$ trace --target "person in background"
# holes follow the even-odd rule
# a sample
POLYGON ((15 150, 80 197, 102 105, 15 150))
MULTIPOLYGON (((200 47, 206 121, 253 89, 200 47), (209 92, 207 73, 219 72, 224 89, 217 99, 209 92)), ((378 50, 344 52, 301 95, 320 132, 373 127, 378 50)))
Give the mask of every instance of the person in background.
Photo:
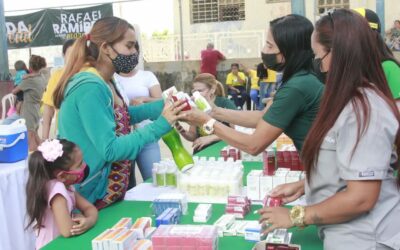
MULTIPOLYGON (((52 98, 54 90, 58 83, 65 68, 58 68, 53 71, 48 82, 47 86, 42 98, 43 108, 43 114, 42 135, 42 139, 44 140, 49 138, 52 120, 56 112, 52 98)), ((65 41, 62 47, 62 53, 65 63, 67 63, 69 53, 72 46, 75 41, 71 39, 65 41)))
POLYGON ((36 55, 32 55, 29 61, 29 68, 32 74, 31 76, 23 80, 21 84, 13 89, 12 94, 18 94, 19 92, 23 92, 24 98, 21 108, 21 117, 25 119, 28 132, 28 136, 29 150, 34 152, 41 141, 38 135, 38 131, 40 119, 40 101, 46 86, 47 78, 45 73, 43 70, 46 66, 46 62, 44 58, 36 55))
POLYGON ((378 50, 380 58, 385 75, 387 81, 393 97, 396 101, 397 106, 398 106, 400 110, 400 64, 398 60, 394 57, 393 53, 385 43, 380 33, 381 31, 381 26, 379 18, 377 14, 371 10, 362 8, 354 10, 359 13, 365 18, 366 18, 372 30, 374 36, 375 36, 378 47, 378 50))
POLYGON ((220 61, 226 60, 226 57, 219 51, 215 49, 214 48, 214 44, 210 42, 210 43, 207 44, 207 46, 206 50, 202 50, 201 53, 201 62, 200 73, 208 73, 214 75, 217 79, 217 66, 220 61))
POLYGON ((128 188, 132 160, 134 160, 146 144, 157 141, 172 129, 171 125, 177 120, 177 115, 184 106, 182 101, 171 103, 169 99, 165 102, 161 100, 136 106, 127 106, 113 79, 114 73, 129 73, 136 67, 138 60, 138 54, 135 47, 137 42, 135 29, 126 21, 115 16, 101 18, 95 22, 90 32, 84 36, 75 40, 62 76, 53 94, 54 105, 58 110, 58 125, 59 137, 67 139, 75 143, 82 149, 84 159, 90 169, 88 178, 82 183, 76 186, 78 192, 96 206, 96 208, 101 209, 123 199, 128 188), (153 120, 153 122, 140 129, 132 131, 131 126, 147 119, 153 120))
POLYGON ((257 65, 257 77, 259 78, 260 94, 260 100, 261 104, 260 104, 263 109, 265 100, 265 98, 270 98, 272 93, 275 89, 277 81, 277 72, 266 67, 264 63, 261 63, 257 65))
POLYGON ((386 32, 387 37, 388 35, 389 40, 388 44, 389 48, 395 51, 400 51, 400 20, 396 20, 395 19, 393 28, 386 32))
MULTIPOLYGON (((259 84, 259 78, 257 75, 257 71, 253 69, 249 68, 248 69, 245 65, 241 64, 240 66, 247 75, 248 79, 250 79, 251 84, 250 89, 250 97, 254 104, 257 110, 262 110, 263 108, 260 101, 259 90, 260 89, 259 84)), ((258 65, 255 65, 255 67, 258 67, 258 65)))
MULTIPOLYGON (((14 87, 16 87, 20 85, 24 78, 25 80, 26 76, 26 75, 30 73, 26 65, 22 60, 17 60, 14 65, 16 72, 16 74, 14 78, 14 87)), ((16 100, 15 111, 19 116, 20 113, 23 100, 23 92, 18 92, 16 96, 17 96, 16 100)))
POLYGON ((246 81, 246 77, 244 73, 239 71, 239 64, 237 63, 232 63, 231 66, 231 72, 227 75, 226 84, 228 88, 228 94, 231 95, 234 102, 237 108, 238 109, 242 109, 244 103, 247 98, 246 81))
MULTIPOLYGON (((162 92, 159 81, 151 71, 146 71, 136 68, 126 74, 124 73, 114 74, 114 79, 120 84, 123 91, 129 100, 129 104, 135 106, 161 99, 162 92)), ((161 159, 160 147, 157 141, 145 145, 133 163, 131 170, 128 189, 134 187, 136 183, 135 172, 135 162, 138 166, 143 179, 144 181, 152 177, 152 169, 153 163, 159 162, 161 159)), ((145 120, 135 125, 135 128, 142 128, 148 124, 153 123, 149 120, 145 120)), ((140 54, 139 44, 137 42, 135 46, 137 53, 140 54)))
POLYGON ((398 165, 398 157, 400 149, 400 114, 392 97, 381 65, 376 38, 370 30, 367 21, 355 12, 345 9, 337 9, 321 17, 316 23, 312 38, 312 46, 316 59, 326 57, 322 62, 324 68, 328 69, 324 94, 321 100, 321 107, 305 141, 301 155, 306 174, 306 180, 277 186, 270 195, 274 197, 282 197, 285 202, 290 202, 305 194, 307 206, 295 206, 290 209, 284 207, 264 208, 259 211, 261 215, 260 223, 267 223, 269 226, 265 233, 269 232, 277 228, 303 227, 309 225, 317 225, 325 250, 342 249, 399 250, 400 236, 400 194, 399 189, 400 177, 393 174, 398 165))
POLYGON ((88 230, 96 223, 98 215, 97 209, 77 192, 72 185, 82 182, 85 177, 85 172, 88 170, 86 164, 83 160, 82 153, 78 147, 73 143, 66 140, 55 140, 45 141, 39 146, 37 151, 33 152, 29 158, 28 166, 29 170, 29 175, 26 187, 27 201, 27 213, 29 217, 29 221, 26 228, 33 227, 37 232, 36 249, 39 249, 60 235, 64 237, 69 237, 81 234, 88 230), (74 209, 78 209, 83 214, 74 214, 74 209))
MULTIPOLYGON (((226 98, 223 86, 219 81, 217 81, 213 75, 207 73, 203 73, 196 76, 193 81, 192 89, 192 93, 197 91, 209 101, 210 105, 227 109, 236 110, 236 106, 232 102, 230 99, 226 98)), ((195 126, 190 126, 189 130, 187 131, 180 125, 178 123, 177 128, 178 130, 186 140, 193 142, 193 152, 194 154, 203 149, 221 140, 218 136, 214 135, 208 135, 201 127, 195 126)))

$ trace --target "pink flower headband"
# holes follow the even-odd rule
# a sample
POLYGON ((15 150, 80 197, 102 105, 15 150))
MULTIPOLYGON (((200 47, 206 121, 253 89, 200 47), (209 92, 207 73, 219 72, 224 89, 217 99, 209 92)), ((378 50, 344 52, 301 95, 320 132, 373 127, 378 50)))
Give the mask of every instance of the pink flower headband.
POLYGON ((41 152, 44 159, 49 162, 54 162, 57 158, 62 156, 63 154, 63 147, 59 140, 55 139, 51 140, 45 140, 38 148, 39 151, 41 152))

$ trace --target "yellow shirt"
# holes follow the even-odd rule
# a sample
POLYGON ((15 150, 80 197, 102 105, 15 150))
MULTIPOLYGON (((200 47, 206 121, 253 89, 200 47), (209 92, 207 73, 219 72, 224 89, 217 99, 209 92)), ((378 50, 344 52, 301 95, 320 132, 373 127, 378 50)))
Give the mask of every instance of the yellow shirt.
POLYGON ((232 86, 246 86, 245 78, 246 80, 246 78, 243 72, 238 72, 238 76, 234 76, 232 72, 227 75, 227 77, 226 84, 232 86), (244 81, 243 83, 239 83, 238 78, 238 77, 244 81))
POLYGON ((248 73, 251 80, 251 89, 259 90, 259 88, 258 84, 259 78, 257 76, 257 72, 258 71, 250 69, 248 73))
POLYGON ((268 77, 266 78, 264 78, 260 81, 262 82, 275 83, 276 81, 276 74, 277 72, 273 70, 267 69, 268 77))
POLYGON ((65 68, 60 68, 53 71, 48 82, 46 89, 43 95, 42 100, 43 104, 50 105, 48 106, 54 107, 53 98, 53 93, 63 73, 64 69, 65 68))

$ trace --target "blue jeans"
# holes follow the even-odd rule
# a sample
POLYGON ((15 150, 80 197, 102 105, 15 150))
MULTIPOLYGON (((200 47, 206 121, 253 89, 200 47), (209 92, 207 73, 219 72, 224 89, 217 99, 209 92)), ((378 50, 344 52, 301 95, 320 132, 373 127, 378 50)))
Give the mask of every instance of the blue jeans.
POLYGON ((260 82, 260 106, 263 107, 264 107, 264 104, 261 103, 261 101, 263 98, 267 98, 270 97, 271 93, 274 89, 275 83, 271 82, 260 82))
POLYGON ((236 107, 239 108, 243 108, 243 105, 247 98, 246 87, 242 86, 236 86, 234 87, 240 91, 239 95, 237 92, 230 89, 228 89, 228 94, 231 95, 236 107), (238 96, 241 95, 241 97, 238 96))
POLYGON ((136 184, 135 169, 136 163, 138 166, 141 174, 144 181, 152 177, 152 171, 153 163, 155 163, 160 162, 161 158, 160 148, 158 142, 154 142, 156 143, 150 143, 145 145, 138 155, 134 161, 132 161, 132 166, 130 175, 129 188, 133 188, 136 184))
POLYGON ((250 97, 251 99, 254 103, 256 108, 259 110, 261 109, 260 105, 259 90, 255 89, 251 89, 250 93, 250 97))

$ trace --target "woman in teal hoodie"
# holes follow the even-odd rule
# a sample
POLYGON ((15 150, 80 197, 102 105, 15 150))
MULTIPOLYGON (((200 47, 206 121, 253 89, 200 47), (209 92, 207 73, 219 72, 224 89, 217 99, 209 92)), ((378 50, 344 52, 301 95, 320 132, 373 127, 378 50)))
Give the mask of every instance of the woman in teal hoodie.
POLYGON ((134 69, 138 62, 138 54, 135 48, 136 38, 134 28, 124 20, 116 17, 107 17, 96 21, 90 33, 76 40, 64 72, 57 87, 54 92, 54 102, 56 107, 60 109, 58 119, 59 137, 67 139, 77 144, 83 152, 84 160, 88 164, 89 173, 85 173, 86 177, 82 184, 76 185, 75 189, 100 209, 116 201, 123 199, 128 186, 130 162, 134 160, 145 144, 156 141, 170 130, 172 125, 177 119, 177 114, 182 108, 181 102, 164 106, 163 100, 137 106, 126 106, 120 93, 116 87, 112 79, 114 72, 128 73, 134 69), (154 122, 140 129, 131 132, 131 125, 146 119, 150 119, 154 122))

